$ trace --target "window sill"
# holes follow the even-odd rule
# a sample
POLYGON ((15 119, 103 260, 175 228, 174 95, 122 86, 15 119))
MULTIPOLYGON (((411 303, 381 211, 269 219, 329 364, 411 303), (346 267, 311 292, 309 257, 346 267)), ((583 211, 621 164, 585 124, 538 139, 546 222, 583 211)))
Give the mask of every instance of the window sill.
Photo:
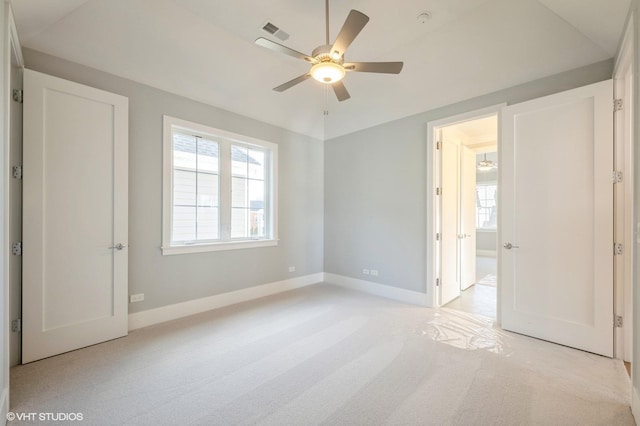
POLYGON ((497 232, 497 228, 477 228, 476 231, 479 232, 491 233, 495 233, 497 232))
POLYGON ((161 247, 162 253, 164 255, 175 255, 219 251, 243 249, 276 246, 279 244, 277 239, 272 240, 261 240, 239 241, 222 242, 218 243, 197 244, 174 246, 161 247))

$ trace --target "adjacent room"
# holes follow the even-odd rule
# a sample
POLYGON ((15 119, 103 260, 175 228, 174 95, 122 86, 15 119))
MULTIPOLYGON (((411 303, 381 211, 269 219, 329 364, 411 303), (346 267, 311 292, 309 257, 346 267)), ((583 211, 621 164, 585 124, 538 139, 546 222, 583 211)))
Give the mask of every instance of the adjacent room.
POLYGON ((2 316, 0 417, 13 424, 170 425, 313 425, 499 425, 634 425, 640 413, 640 349, 637 230, 640 223, 638 92, 639 0, 483 0, 386 2, 314 0, 220 1, 178 0, 5 0, 0 10, 2 58, 0 62, 1 202, 2 316))

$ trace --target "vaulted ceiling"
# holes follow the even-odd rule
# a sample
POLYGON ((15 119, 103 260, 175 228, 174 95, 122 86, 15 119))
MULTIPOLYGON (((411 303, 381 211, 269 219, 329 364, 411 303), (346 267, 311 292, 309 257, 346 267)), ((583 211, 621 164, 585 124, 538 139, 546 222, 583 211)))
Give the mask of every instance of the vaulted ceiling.
POLYGON ((348 73, 344 81, 352 98, 340 103, 326 85, 310 80, 282 93, 274 92, 272 88, 308 71, 309 65, 297 59, 279 54, 253 44, 257 37, 266 37, 307 54, 325 41, 324 0, 12 0, 19 34, 23 46, 101 70, 317 138, 326 139, 614 57, 631 0, 333 0, 330 5, 330 31, 332 40, 339 31, 350 9, 356 9, 371 17, 368 24, 349 48, 345 56, 347 61, 404 61, 404 69, 400 75, 348 73), (266 21, 273 23, 291 36, 283 42, 261 30, 266 21), (416 19, 423 12, 429 12, 430 18, 416 19))

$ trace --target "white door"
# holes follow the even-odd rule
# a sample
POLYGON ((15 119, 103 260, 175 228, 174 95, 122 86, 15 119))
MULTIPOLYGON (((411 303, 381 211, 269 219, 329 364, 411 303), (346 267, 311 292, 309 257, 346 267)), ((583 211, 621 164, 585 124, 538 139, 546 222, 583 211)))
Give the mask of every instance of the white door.
POLYGON ((476 282, 476 170, 476 153, 469 148, 463 146, 461 152, 460 211, 460 261, 461 275, 460 282, 462 291, 466 289, 476 282))
POLYGON ((502 117, 503 129, 501 144, 501 244, 501 292, 502 328, 509 330, 610 357, 613 353, 613 193, 612 174, 613 166, 612 81, 607 81, 504 108, 502 117))
POLYGON ((25 363, 126 335, 127 329, 128 153, 128 100, 124 97, 25 69, 24 80, 24 160, 23 197, 23 345, 22 362, 25 363), (119 244, 124 245, 121 249, 112 248, 119 244))
POLYGON ((440 215, 441 245, 440 249, 441 257, 441 269, 440 304, 444 305, 460 295, 460 268, 459 259, 460 241, 458 237, 459 233, 459 178, 460 174, 459 165, 459 143, 451 138, 441 138, 440 183, 440 215))

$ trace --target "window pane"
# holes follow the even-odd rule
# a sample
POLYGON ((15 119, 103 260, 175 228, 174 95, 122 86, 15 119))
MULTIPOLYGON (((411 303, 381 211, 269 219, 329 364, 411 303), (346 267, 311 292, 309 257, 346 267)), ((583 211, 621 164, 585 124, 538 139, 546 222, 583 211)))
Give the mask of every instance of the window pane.
POLYGON ((250 209, 250 236, 253 238, 264 238, 266 234, 265 229, 265 209, 250 209))
POLYGON ((197 143, 198 157, 197 162, 198 171, 218 173, 219 169, 219 148, 218 143, 204 138, 200 138, 197 143))
POLYGON ((476 224, 478 228, 484 228, 495 229, 497 226, 497 184, 483 184, 481 185, 477 185, 476 190, 476 224))
POLYGON ((232 145, 231 149, 232 163, 232 176, 247 176, 247 169, 248 149, 238 146, 232 145))
POLYGON ((173 201, 174 205, 182 205, 193 206, 196 202, 196 182, 197 174, 194 172, 174 170, 174 179, 173 183, 174 195, 173 201))
POLYGON ((173 211, 173 228, 172 241, 177 242, 194 241, 196 238, 196 207, 188 207, 174 206, 173 211))
POLYGON ((232 207, 240 207, 247 208, 247 187, 248 181, 244 178, 240 177, 232 177, 232 207))
POLYGON ((255 209, 264 207, 264 202, 265 188, 264 181, 248 180, 249 192, 249 198, 250 208, 255 209))
POLYGON ((265 154, 263 151, 253 150, 249 150, 248 167, 248 176, 253 179, 264 180, 265 172, 265 154))
POLYGON ((192 170, 196 169, 196 136, 173 132, 173 164, 174 168, 188 169, 192 170))
POLYGON ((219 180, 218 175, 203 173, 198 173, 197 194, 198 206, 209 207, 217 207, 219 204, 219 186, 218 182, 219 180))
POLYGON ((232 208, 231 238, 247 238, 248 236, 247 209, 241 208, 232 208))
POLYGON ((218 208, 214 207, 197 207, 197 240, 213 240, 219 238, 219 227, 218 208))

